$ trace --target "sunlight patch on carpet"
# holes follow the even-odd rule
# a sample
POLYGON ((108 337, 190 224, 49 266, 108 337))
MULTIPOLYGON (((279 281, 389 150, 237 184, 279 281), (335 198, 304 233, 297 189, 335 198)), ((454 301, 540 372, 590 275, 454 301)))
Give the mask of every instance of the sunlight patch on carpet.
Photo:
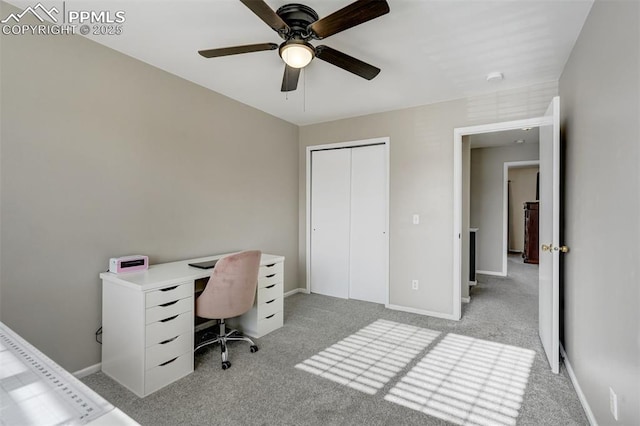
POLYGON ((444 420, 462 425, 515 425, 520 410, 535 354, 532 350, 497 343, 449 333, 413 368, 385 395, 384 399, 444 420))
POLYGON ((439 332, 386 320, 378 320, 371 324, 297 365, 297 368, 369 394, 373 395, 396 375, 423 350, 441 334, 439 332))

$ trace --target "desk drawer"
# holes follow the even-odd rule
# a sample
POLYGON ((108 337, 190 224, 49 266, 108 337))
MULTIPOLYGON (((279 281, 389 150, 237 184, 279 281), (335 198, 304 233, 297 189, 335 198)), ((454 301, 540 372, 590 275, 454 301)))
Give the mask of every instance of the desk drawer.
POLYGON ((277 262, 279 263, 275 263, 267 265, 260 266, 258 276, 260 278, 265 277, 269 275, 277 274, 279 275, 283 274, 283 263, 281 262, 277 262))
POLYGON ((257 295, 257 305, 260 305, 274 299, 281 298, 283 297, 283 285, 282 281, 278 282, 279 283, 272 284, 267 287, 262 288, 258 288, 257 295))
POLYGON ((176 357, 184 354, 193 350, 193 341, 191 333, 186 333, 167 340, 147 348, 146 347, 145 369, 148 370, 168 361, 176 357))
POLYGON ((258 289, 270 286, 279 282, 283 282, 283 274, 279 273, 281 274, 274 273, 274 274, 267 275, 269 276, 259 278, 258 283, 258 289))
POLYGON ((267 302, 257 305, 257 318, 264 318, 278 312, 283 312, 283 299, 284 298, 280 297, 267 302))
POLYGON ((262 280, 263 278, 275 275, 281 276, 284 272, 284 265, 281 263, 272 263, 268 265, 261 266, 258 272, 258 281, 262 280))
POLYGON ((159 365, 146 371, 145 376, 145 396, 167 385, 180 378, 185 376, 193 371, 193 355, 190 350, 189 352, 166 362, 164 365, 159 365))
POLYGON ((193 281, 189 282, 166 287, 158 290, 156 290, 147 292, 145 296, 145 304, 146 308, 152 307, 188 297, 193 295, 193 281))
POLYGON ((146 335, 145 337, 146 347, 156 344, 187 332, 193 333, 193 324, 194 320, 193 311, 189 311, 164 320, 155 322, 147 325, 146 328, 146 335))
POLYGON ((257 335, 262 336, 275 330, 283 326, 283 312, 281 311, 264 318, 259 318, 257 322, 257 335))
POLYGON ((193 296, 170 302, 147 309, 146 314, 145 323, 148 324, 186 312, 193 311, 193 296))

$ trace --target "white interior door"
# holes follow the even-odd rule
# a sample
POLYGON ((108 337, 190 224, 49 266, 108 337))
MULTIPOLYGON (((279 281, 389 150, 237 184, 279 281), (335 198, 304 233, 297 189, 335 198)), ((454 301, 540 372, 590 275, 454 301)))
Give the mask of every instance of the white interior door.
POLYGON ((312 151, 311 156, 311 207, 310 292, 342 298, 348 298, 349 286, 350 239, 351 169, 351 149, 335 149, 331 150, 312 151))
POLYGON ((539 334, 553 373, 559 373, 559 249, 560 245, 559 236, 560 214, 560 172, 559 97, 554 97, 545 115, 551 117, 554 124, 540 127, 540 170, 539 241, 540 245, 539 264, 539 334), (544 251, 545 246, 550 248, 544 251))
POLYGON ((351 202, 350 257, 350 277, 349 298, 378 303, 387 303, 387 272, 386 199, 386 162, 384 145, 372 145, 351 149, 351 202))

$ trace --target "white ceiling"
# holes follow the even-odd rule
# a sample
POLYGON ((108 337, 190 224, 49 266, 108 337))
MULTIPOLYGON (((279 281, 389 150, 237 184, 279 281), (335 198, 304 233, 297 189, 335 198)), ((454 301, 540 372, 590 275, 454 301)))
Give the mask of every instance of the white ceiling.
MULTIPOLYGON (((374 80, 368 81, 320 60, 314 60, 301 76, 297 91, 286 94, 279 92, 284 65, 275 50, 218 58, 206 59, 197 54, 197 50, 266 42, 281 43, 279 36, 238 0, 136 1, 67 1, 67 8, 95 10, 123 10, 127 13, 122 36, 91 36, 95 41, 210 89, 293 123, 300 125, 426 104, 558 80, 592 4, 592 0, 389 0, 391 13, 313 44, 325 44, 383 69, 374 80), (505 74, 502 82, 486 82, 486 75, 494 70, 505 74)), ((348 4, 352 0, 297 0, 313 7, 322 18, 348 4)), ((274 10, 291 1, 281 0, 265 0, 274 10)), ((34 1, 9 1, 22 7, 34 1)))

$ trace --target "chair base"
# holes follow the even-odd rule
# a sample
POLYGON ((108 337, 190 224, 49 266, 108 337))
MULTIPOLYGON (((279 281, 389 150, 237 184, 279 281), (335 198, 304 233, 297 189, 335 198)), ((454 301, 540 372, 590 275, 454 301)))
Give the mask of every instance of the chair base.
POLYGON ((201 336, 200 343, 196 344, 194 352, 203 347, 219 343, 221 346, 221 353, 222 369, 225 370, 229 368, 231 364, 228 358, 227 342, 234 341, 245 341, 250 343, 250 353, 258 352, 258 348, 253 341, 253 340, 243 335, 237 330, 233 329, 228 332, 226 330, 224 319, 221 319, 218 325, 219 329, 218 333, 206 332, 201 336), (213 335, 213 338, 207 340, 207 336, 213 335))

